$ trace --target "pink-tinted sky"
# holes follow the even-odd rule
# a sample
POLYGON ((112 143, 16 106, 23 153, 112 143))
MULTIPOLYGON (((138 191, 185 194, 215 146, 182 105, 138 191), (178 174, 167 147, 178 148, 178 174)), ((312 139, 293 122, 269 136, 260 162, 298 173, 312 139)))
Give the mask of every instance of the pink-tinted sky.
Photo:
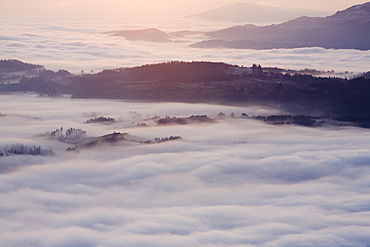
MULTIPOLYGON (((137 0, 0 0, 0 15, 21 16, 39 16, 43 17, 54 16, 90 16, 123 17, 131 16, 152 18, 157 17, 161 17, 189 15, 234 3, 247 2, 259 2, 257 1, 229 0, 137 0)), ((322 10, 333 12, 344 9, 353 5, 363 3, 366 1, 352 0, 271 0, 269 1, 259 1, 267 4, 271 4, 295 6, 306 8, 322 10)))

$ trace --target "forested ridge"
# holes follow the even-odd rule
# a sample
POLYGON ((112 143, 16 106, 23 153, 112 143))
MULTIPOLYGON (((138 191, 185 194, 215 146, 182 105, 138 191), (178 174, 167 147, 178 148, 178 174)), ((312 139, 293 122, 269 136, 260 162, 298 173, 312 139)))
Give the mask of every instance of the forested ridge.
POLYGON ((151 64, 136 67, 107 70, 97 73, 82 73, 78 75, 72 75, 66 71, 43 71, 37 76, 28 77, 24 75, 18 83, 0 85, 0 91, 30 91, 45 95, 54 96, 68 93, 73 98, 89 98, 176 102, 200 102, 221 104, 254 105, 274 106, 296 114, 307 114, 336 117, 370 117, 370 80, 363 77, 351 79, 332 77, 319 77, 309 74, 310 70, 296 71, 273 68, 264 68, 256 64, 250 67, 246 67, 217 62, 195 62, 173 61, 165 63, 151 64))

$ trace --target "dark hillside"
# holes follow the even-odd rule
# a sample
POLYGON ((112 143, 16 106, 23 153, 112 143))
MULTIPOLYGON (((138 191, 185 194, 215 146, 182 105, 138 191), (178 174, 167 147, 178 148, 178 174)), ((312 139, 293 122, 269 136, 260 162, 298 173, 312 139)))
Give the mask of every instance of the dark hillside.
MULTIPOLYGON (((47 95, 71 94, 73 98, 91 98, 170 102, 188 102, 197 103, 201 102, 210 103, 236 105, 250 105, 273 106, 297 115, 308 115, 335 117, 370 117, 370 80, 363 77, 350 80, 338 78, 322 77, 316 77, 309 74, 303 74, 289 70, 284 70, 276 68, 263 68, 255 64, 251 67, 241 67, 223 63, 201 62, 171 62, 167 63, 155 64, 131 68, 123 68, 103 71, 97 74, 85 74, 72 77, 64 72, 71 83, 67 84, 61 83, 58 72, 47 72, 47 76, 42 73, 39 77, 24 78, 18 83, 0 85, 0 91, 31 91, 47 95)), ((302 70, 307 73, 310 70, 302 70)))
POLYGON ((329 49, 347 49, 370 50, 370 2, 367 3, 356 5, 327 17, 300 17, 277 25, 261 26, 250 25, 236 26, 206 33, 211 39, 191 45, 192 47, 205 48, 216 48, 259 49, 290 48, 315 47, 321 47, 329 49))
POLYGON ((39 68, 43 68, 43 66, 29 63, 25 63, 18 60, 5 59, 1 59, 0 62, 0 72, 10 72, 23 71, 35 69, 39 68))

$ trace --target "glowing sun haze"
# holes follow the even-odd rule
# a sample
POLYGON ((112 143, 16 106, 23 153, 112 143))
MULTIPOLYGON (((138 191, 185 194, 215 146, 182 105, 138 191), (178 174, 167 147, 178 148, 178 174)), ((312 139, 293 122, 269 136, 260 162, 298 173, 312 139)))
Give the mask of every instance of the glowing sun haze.
POLYGON ((187 15, 212 9, 234 3, 249 2, 259 2, 263 4, 283 5, 296 6, 303 8, 316 9, 334 12, 341 9, 344 9, 353 5, 363 3, 362 1, 354 0, 344 0, 346 1, 330 0, 325 1, 317 0, 299 0, 301 1, 285 0, 257 1, 227 0, 204 0, 200 1, 196 0, 137 0, 133 1, 117 0, 32 0, 2 0, 0 3, 0 14, 14 16, 57 16, 101 16, 112 17, 135 16, 145 18, 149 18, 187 15))

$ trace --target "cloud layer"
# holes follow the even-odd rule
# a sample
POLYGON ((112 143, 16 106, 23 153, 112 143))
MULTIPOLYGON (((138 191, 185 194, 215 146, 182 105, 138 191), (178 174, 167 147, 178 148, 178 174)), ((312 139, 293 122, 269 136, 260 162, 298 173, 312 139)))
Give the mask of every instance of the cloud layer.
POLYGON ((209 246, 366 246, 369 241, 369 202, 370 161, 369 130, 349 127, 332 128, 309 128, 293 126, 275 126, 248 119, 225 119, 213 124, 133 127, 132 121, 140 121, 148 115, 187 116, 191 114, 205 114, 214 118, 218 112, 253 115, 277 113, 273 110, 244 107, 232 107, 209 105, 142 103, 39 98, 33 95, 1 95, 2 111, 0 126, 1 144, 18 142, 37 143, 54 149, 57 153, 55 157, 18 156, 0 157, 1 168, 5 168, 0 177, 0 240, 3 246, 209 246), (91 137, 118 131, 149 138, 176 135, 182 136, 184 140, 150 145, 145 144, 105 146, 83 150, 79 153, 67 154, 63 144, 45 138, 37 134, 55 129, 61 126, 86 129, 91 137), (113 125, 83 124, 94 113, 121 119, 113 125))
POLYGON ((320 48, 261 50, 205 49, 190 48, 188 45, 208 38, 198 36, 188 36, 180 39, 181 42, 165 43, 156 43, 133 41, 128 41, 121 37, 114 37, 102 33, 114 30, 140 29, 147 28, 158 28, 166 32, 171 32, 184 30, 199 31, 206 31, 215 30, 234 25, 230 23, 217 23, 196 21, 182 18, 174 19, 157 19, 146 22, 142 20, 124 18, 84 19, 20 19, 2 18, 0 26, 2 33, 0 37, 0 58, 16 59, 44 65, 51 70, 66 69, 76 73, 82 70, 88 73, 92 70, 99 71, 105 68, 114 68, 130 66, 138 66, 149 63, 165 62, 173 60, 198 61, 217 61, 247 66, 257 63, 263 66, 275 66, 295 69, 314 68, 320 70, 326 70, 364 72, 368 70, 367 66, 370 62, 370 51, 344 50, 327 50, 320 48))

